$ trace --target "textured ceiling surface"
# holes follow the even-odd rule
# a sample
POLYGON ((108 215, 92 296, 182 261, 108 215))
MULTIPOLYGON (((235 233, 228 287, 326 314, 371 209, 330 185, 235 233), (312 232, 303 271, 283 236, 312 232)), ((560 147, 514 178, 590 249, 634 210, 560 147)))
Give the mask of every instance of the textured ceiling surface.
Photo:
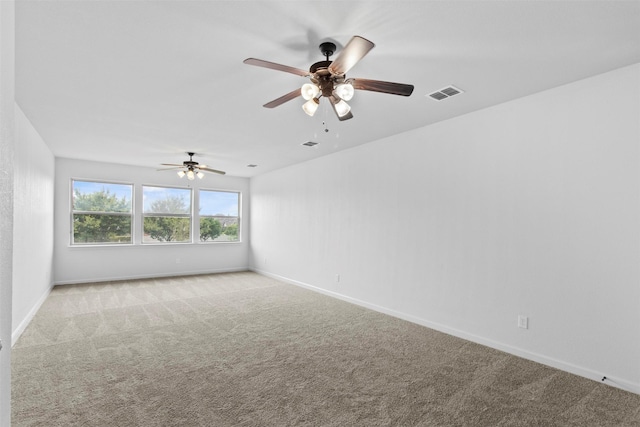
POLYGON ((56 156, 155 167, 163 163, 182 163, 188 150, 199 154, 194 159, 234 176, 251 176, 424 126, 621 67, 640 62, 640 1, 301 1, 16 1, 16 101, 56 156), (340 49, 355 34, 373 41, 377 46, 348 72, 346 76, 413 84, 416 88, 410 98, 359 90, 351 102, 354 118, 340 123, 325 99, 314 117, 306 116, 301 108, 304 99, 297 98, 274 109, 263 109, 262 105, 301 86, 309 79, 288 73, 242 64, 249 56, 303 69, 324 58, 317 46, 323 41, 333 41, 340 49), (439 102, 425 95, 452 84, 465 93, 439 102), (301 145, 309 140, 319 143, 312 148, 301 145))

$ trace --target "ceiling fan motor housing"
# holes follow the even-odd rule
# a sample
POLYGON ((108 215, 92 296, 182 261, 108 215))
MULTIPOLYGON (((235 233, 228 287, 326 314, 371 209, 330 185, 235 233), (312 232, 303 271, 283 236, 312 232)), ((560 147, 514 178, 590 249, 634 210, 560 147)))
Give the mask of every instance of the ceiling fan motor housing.
POLYGON ((192 170, 199 165, 199 163, 194 161, 193 160, 193 156, 196 154, 193 152, 187 152, 190 158, 188 161, 183 161, 183 165, 189 169, 187 170, 192 170))
POLYGON ((319 46, 321 53, 328 59, 336 50, 336 46, 334 43, 330 42, 324 42, 319 45, 319 46))
POLYGON ((294 90, 264 105, 265 108, 274 108, 301 95, 307 101, 302 108, 307 115, 313 116, 319 105, 319 95, 328 98, 340 121, 347 120, 354 116, 350 113, 350 106, 345 102, 351 99, 354 90, 365 90, 396 95, 409 96, 413 91, 413 85, 366 79, 346 79, 346 73, 376 45, 362 36, 353 36, 338 55, 334 61, 329 60, 336 50, 335 43, 327 41, 319 45, 321 53, 325 56, 325 60, 314 63, 310 68, 309 73, 305 70, 254 58, 245 59, 245 64, 268 68, 310 78, 312 84, 307 83, 300 89, 294 90), (338 93, 333 92, 338 89, 338 93))

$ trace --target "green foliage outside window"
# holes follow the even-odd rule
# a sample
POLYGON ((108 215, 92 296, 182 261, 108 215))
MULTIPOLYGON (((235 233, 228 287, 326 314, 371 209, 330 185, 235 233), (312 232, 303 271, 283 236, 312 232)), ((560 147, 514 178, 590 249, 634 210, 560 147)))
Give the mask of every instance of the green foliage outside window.
POLYGON ((144 233, 151 239, 158 242, 186 242, 190 241, 190 218, 164 217, 157 217, 144 217, 144 233))
POLYGON ((222 233, 222 224, 216 218, 208 217, 202 217, 200 220, 200 237, 201 241, 205 241, 214 240, 222 233))
POLYGON ((207 190, 200 190, 199 197, 200 203, 199 207, 200 223, 200 240, 204 242, 210 241, 223 242, 239 241, 239 222, 240 196, 239 192, 207 190))
POLYGON ((131 229, 132 230, 130 186, 125 186, 114 184, 103 184, 101 190, 95 190, 94 186, 101 185, 100 183, 94 183, 74 181, 73 206, 73 244, 132 243, 131 229), (129 191, 129 195, 119 197, 109 190, 110 186, 123 188, 129 191))
MULTIPOLYGON (((77 245, 106 244, 132 244, 133 217, 133 185, 72 180, 72 227, 73 231, 72 244, 77 245)), ((192 217, 191 190, 182 188, 143 186, 142 239, 144 243, 191 242, 192 217)), ((232 242, 239 241, 239 223, 240 193, 228 191, 200 190, 199 220, 200 226, 200 242, 232 242)))
POLYGON ((236 222, 235 224, 231 224, 224 228, 224 234, 228 236, 230 240, 234 241, 238 240, 238 225, 236 222))
POLYGON ((165 189, 159 188, 160 191, 151 191, 151 187, 145 187, 146 193, 150 198, 152 194, 161 194, 146 206, 144 210, 143 229, 145 242, 189 242, 191 239, 191 228, 190 203, 185 198, 185 193, 189 195, 188 190, 174 189, 165 189))
POLYGON ((209 241, 238 241, 238 226, 236 218, 225 218, 205 217, 201 217, 200 222, 200 240, 204 242, 209 241))

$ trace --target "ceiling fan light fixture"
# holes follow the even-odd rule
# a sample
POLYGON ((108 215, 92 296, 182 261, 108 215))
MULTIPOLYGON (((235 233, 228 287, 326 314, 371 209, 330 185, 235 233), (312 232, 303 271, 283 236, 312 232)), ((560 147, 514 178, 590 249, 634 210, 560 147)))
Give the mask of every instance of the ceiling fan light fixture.
POLYGON ((341 100, 334 104, 335 110, 336 112, 339 117, 343 117, 349 113, 351 108, 345 101, 341 99, 341 100))
POLYGON ((349 101, 353 98, 355 91, 354 87, 349 83, 342 83, 335 86, 334 95, 345 101, 349 101))
POLYGON ((336 43, 328 42, 320 43, 320 50, 325 57, 325 60, 313 63, 308 70, 305 70, 255 58, 247 58, 244 63, 250 65, 262 67, 310 78, 310 83, 304 83, 300 89, 295 89, 288 93, 263 105, 266 108, 274 108, 298 97, 302 96, 306 101, 302 108, 308 116, 313 116, 318 107, 320 97, 327 97, 340 121, 348 120, 354 117, 350 112, 351 107, 344 101, 350 101, 354 95, 355 90, 363 90, 403 96, 410 96, 414 89, 413 85, 378 80, 346 78, 346 74, 363 58, 375 47, 374 43, 360 36, 354 35, 348 42, 334 60, 330 60, 331 55, 336 51, 336 43))
POLYGON ((319 100, 315 97, 310 99, 304 104, 303 104, 302 108, 307 115, 312 116, 313 116, 318 108, 319 104, 319 100))
POLYGON ((224 175, 227 173, 220 170, 212 169, 203 164, 193 161, 193 156, 196 154, 192 152, 186 152, 189 156, 189 160, 185 161, 181 164, 167 163, 162 163, 161 166, 167 166, 170 168, 158 169, 158 171, 169 170, 176 170, 178 177, 182 178, 186 175, 189 180, 194 180, 196 176, 200 179, 203 179, 205 175, 204 171, 224 175))
POLYGON ((308 101, 314 98, 318 95, 320 91, 317 85, 310 83, 306 83, 302 86, 301 90, 301 94, 304 99, 308 101))

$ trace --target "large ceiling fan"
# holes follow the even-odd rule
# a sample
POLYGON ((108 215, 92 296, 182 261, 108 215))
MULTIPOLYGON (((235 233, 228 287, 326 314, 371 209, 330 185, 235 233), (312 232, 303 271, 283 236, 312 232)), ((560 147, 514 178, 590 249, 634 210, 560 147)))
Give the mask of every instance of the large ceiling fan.
POLYGON ((263 67, 291 73, 304 77, 309 77, 311 82, 303 85, 301 89, 296 89, 264 105, 267 108, 274 108, 301 95, 307 101, 302 107, 306 114, 313 116, 319 105, 320 96, 328 99, 340 121, 352 118, 350 107, 346 102, 352 99, 355 90, 364 90, 404 96, 409 96, 413 91, 413 85, 383 81, 355 78, 346 78, 346 73, 370 51, 375 45, 371 41, 359 36, 354 36, 332 62, 329 58, 336 51, 336 45, 331 42, 322 42, 319 47, 326 60, 314 63, 308 71, 254 58, 244 60, 245 64, 263 67))
POLYGON ((220 174, 224 175, 226 172, 209 168, 205 165, 202 165, 195 161, 193 161, 193 157, 196 153, 192 152, 188 152, 185 154, 189 155, 189 160, 184 161, 182 165, 178 164, 160 164, 163 166, 170 166, 169 168, 157 169, 160 171, 169 170, 173 170, 178 169, 177 173, 180 178, 184 177, 186 175, 189 180, 194 180, 196 176, 201 180, 204 176, 203 172, 208 172, 220 174))

